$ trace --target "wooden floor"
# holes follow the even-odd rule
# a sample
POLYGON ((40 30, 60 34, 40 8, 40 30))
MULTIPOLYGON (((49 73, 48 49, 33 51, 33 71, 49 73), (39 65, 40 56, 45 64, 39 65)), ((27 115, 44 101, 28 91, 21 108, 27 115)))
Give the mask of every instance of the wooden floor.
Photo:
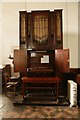
POLYGON ((16 96, 12 95, 8 97, 7 97, 3 94, 4 95, 0 95, 0 116, 2 116, 2 118, 29 118, 27 119, 32 118, 32 119, 35 118, 33 119, 38 118, 47 118, 45 119, 50 118, 48 119, 52 118, 56 118, 54 119, 59 118, 78 118, 80 120, 80 108, 76 107, 62 106, 31 106, 27 105, 15 106, 13 104, 14 99, 15 101, 16 96))

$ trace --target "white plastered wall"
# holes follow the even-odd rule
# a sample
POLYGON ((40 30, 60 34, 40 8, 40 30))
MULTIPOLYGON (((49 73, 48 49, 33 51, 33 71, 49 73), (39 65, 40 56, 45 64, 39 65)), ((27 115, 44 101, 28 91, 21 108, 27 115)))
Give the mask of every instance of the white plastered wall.
POLYGON ((67 29, 67 39, 68 47, 70 50, 70 67, 73 68, 78 68, 78 51, 79 53, 78 48, 78 3, 76 3, 72 2, 74 3, 70 2, 66 4, 68 5, 67 6, 68 10, 67 11, 68 16, 67 20, 68 18, 67 29))
POLYGON ((2 4, 0 2, 0 66, 2 63, 2 4))
POLYGON ((78 8, 78 66, 80 69, 80 3, 79 1, 78 8))

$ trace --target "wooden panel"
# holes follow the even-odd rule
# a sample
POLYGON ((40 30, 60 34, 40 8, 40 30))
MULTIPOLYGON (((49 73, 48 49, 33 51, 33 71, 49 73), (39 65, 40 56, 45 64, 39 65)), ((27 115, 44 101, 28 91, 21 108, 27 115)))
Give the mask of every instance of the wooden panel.
POLYGON ((80 68, 70 68, 70 71, 76 73, 76 74, 80 74, 80 68))
POLYGON ((80 85, 80 74, 78 74, 76 78, 76 82, 80 85))
POLYGON ((31 19, 32 21, 31 17, 32 19, 32 14, 31 13, 27 13, 27 47, 28 49, 32 49, 32 40, 31 42, 32 36, 32 30, 31 28, 32 26, 31 27, 32 23, 31 19))
POLYGON ((14 50, 14 71, 17 72, 26 72, 27 65, 26 52, 25 50, 14 50))
POLYGON ((54 30, 56 29, 54 29, 55 25, 54 16, 55 15, 53 10, 51 13, 50 11, 50 28, 49 33, 50 31, 49 35, 50 33, 50 38, 49 36, 50 40, 49 43, 50 41, 49 45, 50 43, 50 49, 53 49, 54 51, 55 47, 55 42, 54 38, 55 34, 54 36, 55 32, 54 30))
POLYGON ((61 49, 57 49, 59 50, 55 50, 55 70, 58 72, 69 72, 69 49, 63 49, 65 50, 61 49))
POLYGON ((55 66, 56 76, 59 76, 61 80, 60 83, 59 87, 59 91, 60 95, 68 96, 67 95, 67 80, 64 79, 64 74, 65 72, 69 72, 69 50, 67 49, 58 49, 56 50, 55 51, 55 66), (64 87, 63 88, 63 86, 64 86, 64 87))
POLYGON ((63 49, 63 42, 62 29, 62 9, 60 10, 54 10, 55 16, 55 22, 54 20, 55 24, 54 23, 55 26, 55 32, 54 36, 55 42, 55 49, 63 49))
POLYGON ((20 32, 19 30, 20 34, 19 33, 20 37, 19 35, 20 38, 20 49, 24 49, 28 46, 26 46, 27 38, 27 18, 26 20, 27 16, 27 11, 19 11, 19 19, 20 23, 19 26, 20 30, 19 28, 20 32))

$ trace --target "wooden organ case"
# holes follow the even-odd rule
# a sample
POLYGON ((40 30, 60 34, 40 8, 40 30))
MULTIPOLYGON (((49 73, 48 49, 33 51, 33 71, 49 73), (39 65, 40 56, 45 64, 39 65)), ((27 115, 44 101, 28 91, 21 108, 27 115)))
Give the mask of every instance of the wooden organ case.
POLYGON ((20 72, 21 76, 21 78, 25 76, 30 77, 42 77, 43 80, 43 77, 54 77, 57 75, 61 75, 61 73, 69 70, 69 60, 68 62, 69 56, 69 50, 63 50, 63 40, 62 21, 62 9, 57 9, 53 11, 47 10, 43 10, 27 12, 28 11, 20 11, 19 14, 19 27, 20 35, 19 33, 20 42, 20 46, 19 50, 14 50, 14 68, 15 72, 20 72), (61 55, 61 56, 59 55, 60 53, 61 55), (63 69, 62 67, 63 65, 63 69), (65 62, 62 62, 63 61, 65 62))

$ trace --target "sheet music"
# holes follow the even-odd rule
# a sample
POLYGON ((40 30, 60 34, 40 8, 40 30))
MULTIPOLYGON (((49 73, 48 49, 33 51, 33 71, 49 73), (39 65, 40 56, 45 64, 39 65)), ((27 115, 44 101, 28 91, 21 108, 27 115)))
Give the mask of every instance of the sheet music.
POLYGON ((49 63, 49 55, 43 55, 43 57, 41 59, 41 63, 49 63))

